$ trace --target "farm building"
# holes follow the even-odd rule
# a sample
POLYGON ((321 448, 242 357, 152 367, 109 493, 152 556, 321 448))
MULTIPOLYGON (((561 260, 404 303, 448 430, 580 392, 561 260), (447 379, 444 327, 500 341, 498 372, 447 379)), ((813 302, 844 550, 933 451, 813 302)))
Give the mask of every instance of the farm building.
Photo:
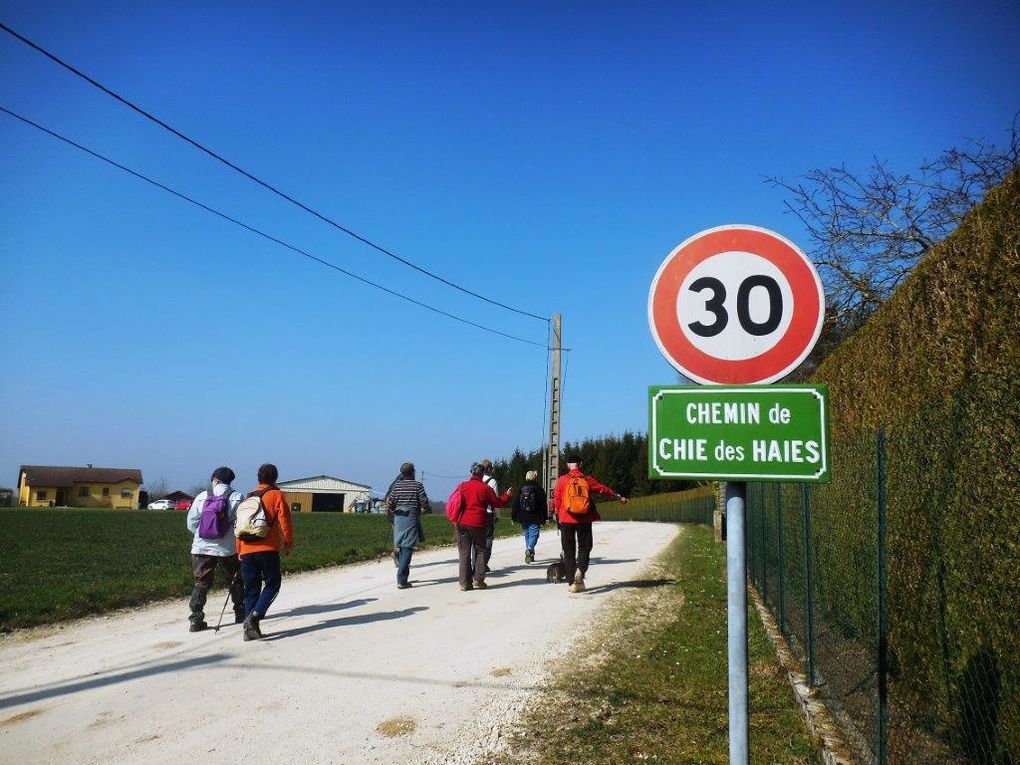
POLYGON ((137 509, 139 499, 139 487, 143 481, 141 471, 137 469, 119 468, 97 468, 90 464, 84 467, 64 466, 41 466, 21 465, 17 488, 19 505, 33 507, 75 506, 94 507, 108 507, 124 509, 137 509))
POLYGON ((280 482, 276 485, 285 493, 292 512, 355 512, 355 503, 369 501, 371 486, 358 484, 335 477, 322 475, 280 482))

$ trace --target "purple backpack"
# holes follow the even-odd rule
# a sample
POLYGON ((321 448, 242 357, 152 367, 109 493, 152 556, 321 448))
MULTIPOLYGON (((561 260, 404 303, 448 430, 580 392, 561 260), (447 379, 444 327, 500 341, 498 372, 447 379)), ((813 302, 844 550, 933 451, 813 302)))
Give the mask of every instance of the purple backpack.
POLYGON ((221 538, 229 532, 231 526, 229 516, 229 501, 233 492, 229 485, 226 491, 220 496, 215 496, 212 490, 208 491, 202 507, 198 532, 199 536, 204 539, 213 540, 221 538))

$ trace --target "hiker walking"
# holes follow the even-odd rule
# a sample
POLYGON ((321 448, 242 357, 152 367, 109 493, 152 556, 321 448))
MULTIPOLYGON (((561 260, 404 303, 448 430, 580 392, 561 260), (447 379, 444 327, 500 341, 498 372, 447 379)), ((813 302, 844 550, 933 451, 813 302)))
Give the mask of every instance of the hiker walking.
POLYGON ((415 545, 425 541, 420 518, 429 501, 422 483, 415 479, 415 466, 409 462, 401 464, 399 477, 391 484, 385 498, 390 519, 393 529, 394 546, 397 559, 397 589, 410 589, 409 574, 410 564, 415 545))
POLYGON ((581 472, 581 461, 578 456, 572 455, 567 458, 568 472, 556 481, 553 497, 553 505, 557 513, 562 543, 564 564, 564 575, 571 593, 583 592, 585 588, 584 580, 589 564, 590 553, 593 545, 592 523, 601 520, 591 496, 592 492, 616 499, 625 504, 629 501, 591 476, 581 472))
POLYGON ((529 564, 533 562, 535 550, 540 532, 540 527, 546 523, 548 512, 547 495, 538 482, 538 471, 530 470, 526 472, 525 481, 520 490, 513 498, 511 509, 511 521, 520 524, 523 528, 525 543, 525 563, 529 564))
POLYGON ((189 632, 204 631, 208 626, 205 620, 204 610, 209 590, 213 583, 216 569, 220 568, 227 583, 235 614, 235 624, 244 620, 243 590, 234 535, 234 525, 238 506, 243 497, 230 486, 236 475, 229 467, 220 467, 212 472, 209 490, 200 492, 191 504, 186 521, 187 528, 194 535, 191 550, 195 583, 190 600, 189 632))
MULTIPOLYGON (((461 508, 453 510, 459 557, 459 581, 461 590, 485 589, 485 540, 487 531, 487 507, 505 507, 514 493, 510 488, 502 495, 497 495, 489 485, 483 482, 484 466, 478 462, 471 466, 469 480, 461 483, 455 493, 461 496, 461 508)), ((448 516, 452 510, 448 507, 448 516)))
POLYGON ((293 536, 291 514, 284 494, 276 485, 278 471, 275 465, 264 464, 258 468, 258 488, 249 494, 239 507, 235 531, 242 575, 244 583, 244 641, 261 639, 260 622, 279 593, 281 585, 280 549, 289 556, 293 545, 293 536))
MULTIPOLYGON (((490 572, 489 562, 491 558, 496 524, 500 519, 499 508, 489 504, 486 510, 486 526, 484 566, 485 573, 490 572)), ((484 470, 482 481, 491 488, 494 494, 499 495, 498 481, 492 476, 493 464, 487 457, 480 462, 484 470)))

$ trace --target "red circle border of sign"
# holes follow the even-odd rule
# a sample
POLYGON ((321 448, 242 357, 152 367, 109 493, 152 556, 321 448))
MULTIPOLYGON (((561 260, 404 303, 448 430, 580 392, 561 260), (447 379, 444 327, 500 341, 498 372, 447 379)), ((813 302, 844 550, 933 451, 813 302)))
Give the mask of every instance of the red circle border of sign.
POLYGON ((788 239, 765 229, 744 225, 729 225, 703 231, 686 240, 671 252, 659 268, 649 291, 648 318, 653 337, 664 356, 684 375, 700 383, 735 384, 770 383, 789 373, 810 353, 820 335, 824 314, 824 295, 819 277, 807 256, 788 239), (788 279, 794 298, 794 312, 786 333, 772 348, 756 357, 738 360, 718 359, 698 349, 685 336, 677 318, 676 309, 680 287, 690 271, 709 257, 726 251, 743 251, 761 256, 773 263, 788 279))

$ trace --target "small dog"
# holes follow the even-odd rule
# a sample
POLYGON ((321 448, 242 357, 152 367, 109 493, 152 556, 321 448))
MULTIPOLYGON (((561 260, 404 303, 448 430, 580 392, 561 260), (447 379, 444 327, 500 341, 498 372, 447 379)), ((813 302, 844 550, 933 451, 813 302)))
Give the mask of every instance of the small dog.
POLYGON ((565 579, 563 556, 561 555, 559 561, 548 566, 546 575, 548 583, 562 583, 565 579))

